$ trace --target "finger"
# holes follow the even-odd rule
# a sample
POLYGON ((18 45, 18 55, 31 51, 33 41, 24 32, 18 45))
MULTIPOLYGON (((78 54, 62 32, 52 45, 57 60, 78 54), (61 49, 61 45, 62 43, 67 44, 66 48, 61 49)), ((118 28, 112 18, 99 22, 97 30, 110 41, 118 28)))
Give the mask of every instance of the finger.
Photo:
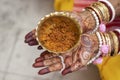
POLYGON ((42 75, 45 74, 55 71, 58 71, 62 69, 62 64, 60 63, 56 63, 58 64, 54 64, 50 66, 39 71, 38 74, 42 75))
POLYGON ((39 62, 45 60, 45 58, 43 57, 39 57, 35 59, 35 62, 39 62))
POLYGON ((38 48, 39 50, 44 49, 40 46, 38 46, 38 48))
POLYGON ((35 62, 39 62, 43 60, 48 59, 54 56, 53 55, 53 54, 47 51, 43 51, 45 52, 41 53, 40 57, 38 57, 35 61, 35 62))
POLYGON ((56 57, 57 55, 53 53, 47 52, 49 51, 45 51, 39 56, 41 57, 38 57, 35 61, 35 62, 39 62, 44 60, 49 59, 53 57, 56 57))
POLYGON ((72 73, 71 67, 70 66, 66 68, 62 71, 62 75, 65 75, 69 73, 72 73))
POLYGON ((44 59, 47 59, 57 56, 57 54, 51 52, 45 51, 39 56, 46 58, 44 59))
POLYGON ((72 65, 72 57, 70 56, 66 56, 64 62, 66 65, 66 67, 70 67, 68 66, 72 65))
POLYGON ((45 60, 41 61, 42 62, 37 62, 33 64, 33 67, 37 68, 40 67, 48 66, 53 64, 61 62, 60 56, 59 58, 58 56, 56 57, 45 60))
POLYGON ((25 38, 25 43, 29 43, 31 41, 36 41, 35 37, 31 37, 33 36, 30 37, 26 39, 25 38))
POLYGON ((46 55, 52 54, 52 53, 46 50, 46 51, 43 52, 39 55, 42 57, 44 57, 46 55))
POLYGON ((27 44, 31 46, 38 45, 38 42, 36 41, 31 41, 27 44))
POLYGON ((43 75, 51 72, 48 67, 46 68, 45 68, 39 71, 38 73, 39 75, 43 75))
POLYGON ((37 62, 33 64, 33 67, 36 68, 43 67, 44 65, 42 61, 41 62, 37 62))
POLYGON ((36 29, 35 31, 35 29, 31 31, 25 36, 25 40, 26 39, 30 37, 34 34, 35 34, 36 29))
POLYGON ((72 62, 75 63, 76 62, 78 58, 78 54, 80 50, 79 51, 79 46, 73 53, 75 54, 72 54, 72 62))
POLYGON ((31 32, 27 33, 27 35, 25 35, 25 39, 26 39, 32 36, 33 34, 32 30, 31 32))
POLYGON ((69 67, 65 68, 62 72, 62 75, 65 75, 72 72, 77 70, 81 68, 82 68, 82 64, 81 63, 77 61, 77 62, 73 64, 69 67))

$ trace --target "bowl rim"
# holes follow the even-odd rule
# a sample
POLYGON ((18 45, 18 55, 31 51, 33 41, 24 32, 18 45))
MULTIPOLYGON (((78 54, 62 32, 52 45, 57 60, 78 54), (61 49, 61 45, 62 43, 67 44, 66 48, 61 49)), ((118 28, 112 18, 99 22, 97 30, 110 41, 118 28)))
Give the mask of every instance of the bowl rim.
POLYGON ((60 12, 54 12, 47 15, 46 15, 42 18, 41 19, 38 23, 36 28, 36 32, 35 33, 36 39, 38 42, 38 43, 43 49, 53 53, 59 54, 63 53, 67 53, 74 49, 75 48, 80 45, 80 37, 82 33, 82 30, 80 25, 79 20, 78 20, 73 16, 70 14, 70 12, 63 11, 65 12, 62 11, 60 12), (77 26, 79 30, 79 34, 80 34, 77 42, 74 46, 69 49, 65 51, 57 52, 59 51, 56 52, 46 48, 40 41, 38 38, 38 32, 39 28, 44 21, 51 17, 53 17, 54 16, 60 16, 68 18, 72 20, 73 22, 74 20, 74 22, 77 26))

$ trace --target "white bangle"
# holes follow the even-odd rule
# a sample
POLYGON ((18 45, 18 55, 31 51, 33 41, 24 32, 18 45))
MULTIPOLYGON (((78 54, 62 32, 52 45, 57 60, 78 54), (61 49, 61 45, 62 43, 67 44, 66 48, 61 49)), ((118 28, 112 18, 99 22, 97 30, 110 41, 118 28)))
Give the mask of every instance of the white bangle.
POLYGON ((101 54, 101 50, 100 49, 102 45, 102 39, 99 32, 96 32, 97 38, 98 36, 99 44, 99 50, 96 56, 91 59, 87 64, 88 65, 92 63, 94 60, 95 62, 95 58, 96 60, 101 54))
POLYGON ((115 18, 115 14, 116 16, 115 9, 111 3, 107 0, 98 0, 101 2, 105 2, 110 8, 112 12, 112 17, 110 21, 111 23, 115 18))
POLYGON ((62 70, 61 68, 60 73, 65 69, 65 67, 64 60, 62 56, 59 56, 61 60, 62 66, 62 70))
POLYGON ((97 15, 93 10, 92 13, 93 17, 94 16, 96 22, 96 26, 94 30, 93 29, 92 33, 96 32, 98 28, 100 23, 99 24, 99 19, 97 15))
POLYGON ((120 35, 120 29, 116 29, 113 31, 117 31, 120 35))
POLYGON ((120 54, 120 50, 118 54, 119 56, 120 54))

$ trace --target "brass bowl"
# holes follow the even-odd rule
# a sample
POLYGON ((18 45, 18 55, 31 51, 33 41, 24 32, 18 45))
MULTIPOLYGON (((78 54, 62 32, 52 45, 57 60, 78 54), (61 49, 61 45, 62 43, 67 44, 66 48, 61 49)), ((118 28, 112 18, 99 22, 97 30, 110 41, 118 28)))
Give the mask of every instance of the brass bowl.
MULTIPOLYGON (((76 17, 71 14, 71 12, 54 12, 52 13, 51 13, 42 18, 39 22, 37 27, 36 28, 36 34, 35 32, 36 36, 36 39, 41 47, 46 50, 50 52, 58 54, 62 53, 66 53, 69 52, 78 46, 80 41, 80 36, 82 32, 78 18, 77 20, 76 17), (78 36, 75 36, 75 42, 73 42, 69 43, 69 41, 67 42, 66 41, 64 46, 60 45, 58 45, 56 41, 54 41, 54 37, 53 35, 52 39, 50 37, 49 41, 50 39, 52 40, 53 40, 51 43, 47 44, 48 43, 46 39, 44 38, 47 36, 50 34, 52 28, 54 27, 56 29, 54 26, 56 25, 56 26, 60 24, 56 23, 60 21, 61 23, 62 21, 68 24, 68 26, 70 25, 69 24, 73 25, 69 27, 66 27, 67 28, 69 28, 75 32, 71 32, 74 33, 78 36), (67 43, 72 44, 73 45, 68 45, 67 43), (56 47, 57 47, 57 49, 53 48, 56 47), (75 27, 74 29, 72 28, 75 27), (48 35, 44 35, 47 34, 48 34, 48 35), (47 46, 49 45, 50 47, 47 46)), ((65 36, 67 37, 63 39, 69 39, 67 38, 71 36, 69 36, 65 36)), ((58 37, 56 36, 57 39, 59 39, 58 37)), ((64 33, 63 35, 65 35, 64 33)))

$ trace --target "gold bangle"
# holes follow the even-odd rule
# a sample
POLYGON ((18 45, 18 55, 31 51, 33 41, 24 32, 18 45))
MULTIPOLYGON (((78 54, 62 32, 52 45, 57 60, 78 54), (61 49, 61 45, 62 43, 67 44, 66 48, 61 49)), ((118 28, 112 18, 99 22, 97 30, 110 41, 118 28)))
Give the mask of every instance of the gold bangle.
POLYGON ((102 20, 104 23, 108 23, 110 19, 109 9, 108 9, 106 5, 101 2, 97 2, 92 4, 88 7, 85 7, 93 10, 94 10, 98 16, 101 22, 102 20))
POLYGON ((106 23, 107 22, 109 22, 110 17, 108 8, 102 3, 101 2, 97 2, 96 4, 102 13, 103 17, 103 21, 106 23))
POLYGON ((90 7, 86 7, 86 9, 92 9, 92 10, 96 12, 94 13, 96 13, 98 17, 100 22, 102 22, 102 18, 99 11, 94 7, 92 6, 88 6, 90 7))
MULTIPOLYGON (((102 38, 102 43, 103 41, 102 45, 108 45, 108 43, 106 42, 108 42, 107 39, 108 41, 108 36, 107 38, 106 33, 101 33, 100 31, 100 34, 102 38)), ((104 56, 110 56, 110 49, 108 53, 107 54, 107 55, 104 56)))
POLYGON ((106 46, 107 44, 107 38, 105 34, 107 33, 103 33, 103 34, 105 41, 106 46))
POLYGON ((114 44, 112 37, 112 34, 111 36, 109 31, 108 33, 111 45, 111 52, 111 54, 109 55, 113 56, 115 48, 114 50, 114 47, 113 48, 112 46, 114 46, 113 44, 114 44))
POLYGON ((118 38, 114 32, 110 31, 110 33, 112 36, 112 38, 114 42, 114 48, 115 50, 113 55, 117 55, 118 51, 119 43, 118 42, 118 38))
MULTIPOLYGON (((105 45, 108 45, 109 46, 108 42, 108 38, 106 34, 107 33, 102 34, 104 35, 105 41, 105 45)), ((109 56, 109 52, 108 50, 108 54, 109 56)))
POLYGON ((103 41, 102 45, 106 44, 105 43, 105 39, 103 35, 104 34, 100 32, 100 34, 102 38, 102 43, 103 41))
POLYGON ((102 5, 100 6, 104 9, 105 13, 102 14, 106 16, 105 18, 106 18, 105 21, 105 22, 109 22, 110 21, 110 17, 109 10, 106 5, 101 2, 97 2, 100 4, 98 5, 102 5))
POLYGON ((106 22, 105 21, 105 20, 107 16, 106 17, 106 12, 103 7, 103 6, 100 5, 100 3, 96 3, 95 5, 100 11, 103 18, 102 17, 102 21, 106 22))
POLYGON ((106 35, 106 36, 108 40, 109 49, 109 53, 108 51, 109 57, 111 54, 111 45, 110 38, 107 32, 106 35))
POLYGON ((92 6, 96 8, 97 8, 97 11, 98 9, 100 16, 101 14, 101 16, 103 22, 105 17, 103 13, 104 9, 101 10, 100 8, 102 7, 98 4, 96 3, 95 2, 92 6))

